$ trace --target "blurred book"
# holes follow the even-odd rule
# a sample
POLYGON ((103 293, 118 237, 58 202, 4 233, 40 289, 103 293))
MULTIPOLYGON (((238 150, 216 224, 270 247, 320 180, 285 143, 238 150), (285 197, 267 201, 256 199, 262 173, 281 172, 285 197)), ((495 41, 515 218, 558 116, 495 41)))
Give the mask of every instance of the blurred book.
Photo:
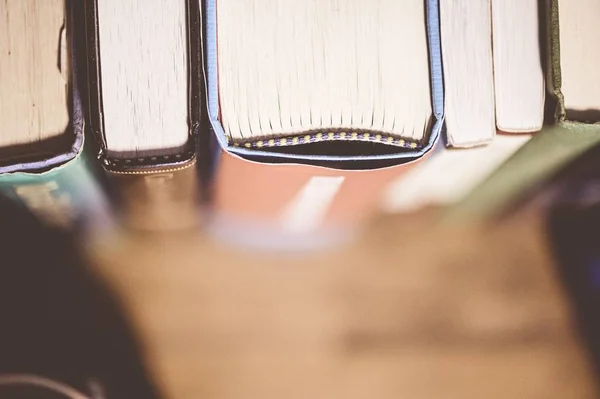
POLYGON ((93 168, 83 150, 90 145, 85 143, 82 98, 80 91, 75 39, 81 31, 81 25, 74 16, 73 3, 60 0, 51 0, 40 2, 33 0, 7 0, 3 6, 3 17, 0 24, 2 55, 0 59, 0 175, 0 192, 21 202, 47 223, 66 228, 73 228, 85 222, 100 222, 107 213, 102 191, 94 177, 93 168))
POLYGON ((87 23, 87 46, 89 62, 90 125, 101 146, 100 156, 103 167, 107 171, 117 202, 117 212, 126 226, 145 230, 165 230, 195 227, 197 223, 198 176, 196 166, 202 92, 199 6, 197 1, 138 0, 125 2, 117 0, 90 0, 85 2, 87 23))
POLYGON ((156 391, 146 372, 135 338, 117 302, 97 276, 92 273, 79 246, 81 235, 44 226, 27 211, 5 198, 0 198, 0 227, 2 262, 0 266, 0 317, 2 324, 0 331, 0 397, 10 399, 106 399, 157 398, 156 391))
POLYGON ((209 119, 220 149, 213 185, 213 223, 222 231, 253 231, 278 236, 307 237, 320 230, 340 231, 353 227, 376 211, 384 187, 394 178, 404 173, 430 150, 437 141, 443 118, 443 97, 437 0, 423 1, 414 0, 386 1, 375 4, 359 0, 340 3, 284 1, 280 2, 207 0, 204 4, 206 31, 205 40, 209 119))

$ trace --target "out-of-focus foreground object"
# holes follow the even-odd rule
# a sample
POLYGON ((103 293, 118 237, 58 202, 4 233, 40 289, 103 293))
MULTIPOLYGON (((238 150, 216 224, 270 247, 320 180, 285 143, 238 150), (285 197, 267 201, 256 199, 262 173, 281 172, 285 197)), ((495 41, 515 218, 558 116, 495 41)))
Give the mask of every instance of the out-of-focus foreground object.
POLYGON ((147 377, 134 337, 117 303, 87 266, 76 242, 76 235, 42 225, 34 216, 7 199, 0 198, 0 314, 0 398, 55 399, 126 399, 137 398, 152 399, 156 397, 154 388, 147 377))
POLYGON ((358 242, 335 251, 299 255, 238 252, 198 235, 114 237, 89 247, 96 269, 119 294, 142 339, 152 373, 167 398, 205 397, 210 398, 305 398, 309 397, 386 398, 410 397, 418 399, 441 398, 596 398, 595 385, 587 358, 572 324, 568 302, 556 278, 539 217, 527 214, 492 228, 483 226, 436 227, 430 214, 423 213, 412 216, 385 216, 374 222, 358 242))

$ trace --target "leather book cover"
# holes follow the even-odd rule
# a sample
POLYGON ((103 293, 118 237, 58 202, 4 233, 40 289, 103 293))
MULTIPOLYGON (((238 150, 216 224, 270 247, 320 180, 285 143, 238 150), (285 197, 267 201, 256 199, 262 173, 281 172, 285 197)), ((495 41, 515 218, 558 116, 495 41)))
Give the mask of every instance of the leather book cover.
POLYGON ((188 142, 178 153, 131 158, 119 158, 110 156, 106 143, 102 108, 100 46, 98 27, 98 9, 97 0, 86 0, 86 38, 87 44, 90 127, 99 144, 100 150, 98 156, 107 175, 115 202, 118 218, 126 227, 148 231, 174 230, 197 227, 199 219, 197 211, 198 187, 197 156, 199 144, 199 137, 203 84, 201 68, 202 55, 200 42, 201 19, 198 1, 186 1, 187 28, 189 121, 188 142))
MULTIPOLYGON (((433 113, 430 133, 422 143, 398 143, 406 146, 400 150, 374 154, 368 150, 373 144, 365 143, 365 150, 336 156, 327 150, 287 151, 280 146, 280 142, 291 138, 264 140, 235 143, 227 139, 220 121, 217 62, 217 0, 209 0, 204 3, 205 33, 204 38, 207 87, 208 117, 217 146, 211 194, 212 227, 230 240, 245 237, 272 243, 289 236, 296 244, 309 238, 313 241, 324 241, 331 231, 342 235, 378 210, 384 190, 388 183, 408 170, 432 149, 439 137, 443 121, 443 83, 439 31, 438 0, 426 1, 427 32, 433 113)), ((367 141, 371 143, 381 142, 383 135, 370 132, 355 132, 333 131, 302 135, 295 138, 298 144, 328 142, 343 145, 367 141)))
POLYGON ((19 201, 45 222, 53 226, 70 229, 106 222, 107 209, 105 196, 94 169, 94 164, 89 162, 90 143, 86 142, 84 135, 84 117, 78 60, 80 56, 75 40, 83 27, 75 16, 77 2, 65 1, 65 8, 67 58, 69 65, 68 85, 69 101, 69 122, 65 132, 67 144, 63 152, 48 154, 41 156, 36 155, 28 156, 23 159, 0 160, 0 193, 19 201))

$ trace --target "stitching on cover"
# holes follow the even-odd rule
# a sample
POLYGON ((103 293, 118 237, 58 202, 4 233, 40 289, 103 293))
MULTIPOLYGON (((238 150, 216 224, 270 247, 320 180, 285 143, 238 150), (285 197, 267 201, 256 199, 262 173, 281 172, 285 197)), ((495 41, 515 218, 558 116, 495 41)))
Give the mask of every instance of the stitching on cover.
POLYGON ((342 131, 332 132, 302 133, 288 136, 272 138, 256 138, 244 140, 231 140, 231 144, 235 147, 256 148, 266 148, 292 146, 319 142, 338 141, 354 141, 378 143, 393 146, 410 149, 416 149, 423 146, 417 141, 393 136, 388 134, 354 131, 342 131))
POLYGON ((115 174, 138 175, 144 175, 160 173, 167 173, 179 171, 187 169, 195 165, 195 161, 189 164, 179 167, 175 168, 161 169, 145 171, 119 171, 109 170, 110 173, 115 174))

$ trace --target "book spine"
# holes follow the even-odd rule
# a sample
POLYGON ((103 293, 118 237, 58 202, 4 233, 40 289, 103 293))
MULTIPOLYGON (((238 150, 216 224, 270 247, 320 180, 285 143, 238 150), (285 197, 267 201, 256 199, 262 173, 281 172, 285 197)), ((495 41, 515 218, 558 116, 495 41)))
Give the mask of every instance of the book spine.
POLYGON ((558 0, 551 0, 547 2, 546 16, 547 34, 547 54, 548 70, 547 83, 548 89, 557 101, 555 113, 555 122, 562 122, 566 120, 566 111, 564 103, 564 97, 561 90, 562 86, 560 50, 559 10, 558 4, 558 0))
POLYGON ((243 230, 248 234, 261 234, 265 237, 288 237, 290 241, 302 242, 305 237, 328 231, 337 233, 343 230, 349 231, 363 223, 379 211, 382 194, 390 182, 411 170, 417 161, 403 165, 375 170, 339 170, 309 165, 293 164, 269 164, 249 161, 232 154, 222 151, 216 173, 212 193, 212 220, 225 221, 231 230, 235 230, 234 225, 244 226, 243 230))
POLYGON ((153 171, 139 172, 115 172, 108 171, 109 181, 114 189, 120 221, 128 228, 136 230, 149 231, 167 231, 192 229, 198 226, 200 220, 197 207, 199 192, 199 179, 195 160, 185 165, 176 167, 158 169, 153 171))
MULTIPOLYGON (((194 228, 199 224, 198 205, 201 181, 197 164, 198 154, 203 157, 211 157, 201 145, 208 141, 208 135, 200 135, 201 115, 203 107, 204 87, 201 40, 202 23, 201 18, 200 5, 199 1, 186 1, 187 13, 187 47, 189 75, 188 83, 189 105, 188 113, 189 119, 188 141, 182 149, 176 153, 167 152, 156 155, 138 156, 126 158, 112 156, 107 144, 104 131, 101 63, 100 54, 99 28, 101 23, 98 16, 98 0, 82 1, 86 16, 85 43, 88 55, 87 67, 89 98, 89 127, 99 146, 99 158, 108 179, 109 187, 116 203, 115 210, 120 224, 129 229, 147 231, 168 231, 194 228)), ((145 18, 141 13, 138 18, 145 18)), ((111 75, 103 78, 110 79, 111 75)))

